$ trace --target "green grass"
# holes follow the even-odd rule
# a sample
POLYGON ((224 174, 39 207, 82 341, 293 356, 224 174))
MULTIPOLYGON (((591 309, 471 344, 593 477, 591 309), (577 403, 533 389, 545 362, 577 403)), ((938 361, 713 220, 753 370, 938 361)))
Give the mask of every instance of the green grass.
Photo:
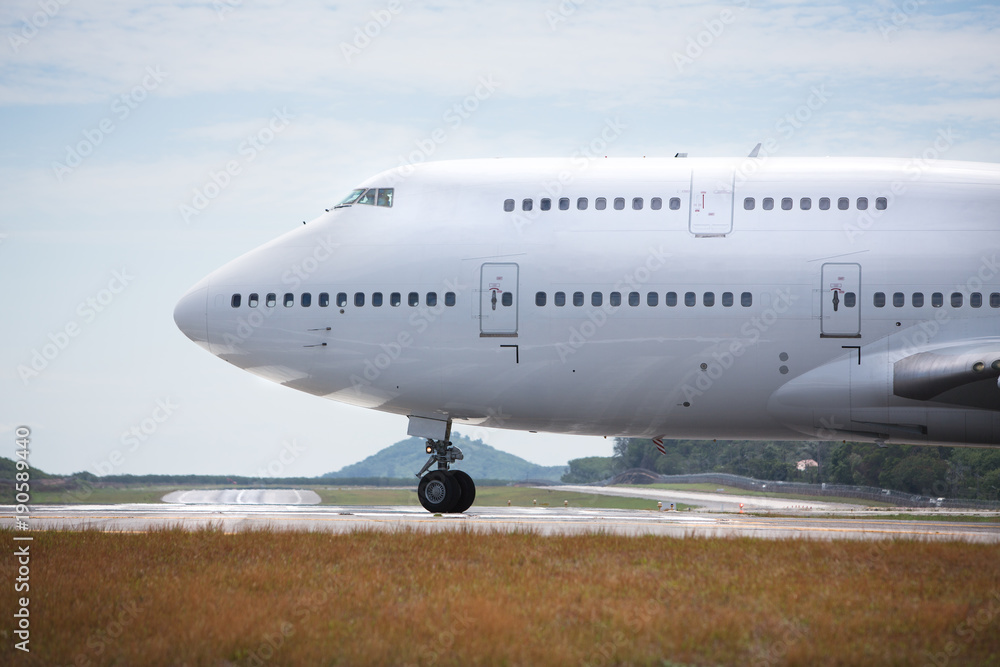
POLYGON ((646 485, 619 485, 628 488, 650 488, 668 490, 716 493, 736 495, 783 498, 819 502, 829 502, 860 505, 872 507, 895 507, 892 503, 855 498, 830 496, 817 496, 797 494, 788 494, 779 492, 779 486, 775 485, 773 493, 770 488, 766 491, 750 491, 723 485, 703 483, 679 484, 667 484, 658 483, 646 485))
MULTIPOLYGON (((543 536, 530 533, 387 531, 368 530, 342 534, 262 529, 228 534, 220 530, 155 529, 146 533, 103 533, 98 530, 33 532, 30 564, 31 653, 9 663, 47 665, 551 665, 738 665, 999 664, 1000 546, 954 542, 890 541, 885 542, 636 537, 601 534, 543 536)), ((0 558, 0 580, 14 582, 19 564, 14 557, 0 558)), ((0 588, 0 607, 13 615, 18 595, 12 585, 0 588)), ((12 623, 0 624, 1 651, 13 653, 12 623)), ((0 540, 12 546, 13 530, 2 528, 0 540)))

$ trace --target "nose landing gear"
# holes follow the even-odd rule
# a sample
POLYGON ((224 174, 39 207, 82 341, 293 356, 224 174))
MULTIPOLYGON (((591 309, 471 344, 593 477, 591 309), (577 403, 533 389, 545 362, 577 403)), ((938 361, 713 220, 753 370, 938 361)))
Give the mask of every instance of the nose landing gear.
POLYGON ((446 440, 428 440, 427 451, 430 456, 427 462, 417 474, 421 479, 418 488, 418 497, 421 504, 428 511, 434 513, 463 513, 473 504, 476 494, 475 484, 470 476, 462 470, 450 470, 449 466, 455 462, 464 458, 462 451, 446 440), (436 462, 437 469, 423 474, 436 462))

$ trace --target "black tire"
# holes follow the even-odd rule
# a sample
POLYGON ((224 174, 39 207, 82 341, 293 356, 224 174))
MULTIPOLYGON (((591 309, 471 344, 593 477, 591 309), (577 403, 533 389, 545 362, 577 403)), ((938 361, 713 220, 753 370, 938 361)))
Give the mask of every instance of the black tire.
POLYGON ((476 488, 473 480, 469 474, 461 470, 452 470, 448 472, 456 481, 460 487, 461 491, 461 496, 459 502, 451 511, 455 513, 460 513, 464 512, 470 508, 474 502, 476 495, 476 488))
POLYGON ((434 513, 450 513, 461 501, 462 489, 453 476, 447 474, 443 471, 435 470, 424 475, 418 486, 418 497, 421 504, 427 511, 434 513))

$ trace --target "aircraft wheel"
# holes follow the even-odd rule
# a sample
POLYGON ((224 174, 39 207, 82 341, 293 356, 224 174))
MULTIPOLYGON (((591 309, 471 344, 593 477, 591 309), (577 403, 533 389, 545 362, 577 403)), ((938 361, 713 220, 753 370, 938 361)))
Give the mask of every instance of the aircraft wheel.
POLYGON ((457 513, 462 513, 469 509, 472 505, 476 496, 476 488, 473 480, 470 475, 462 470, 452 470, 447 473, 452 476, 458 484, 461 490, 461 495, 458 503, 451 511, 457 513))
POLYGON ((418 486, 418 497, 421 504, 428 511, 434 513, 450 513, 461 501, 462 489, 456 479, 443 471, 435 470, 426 474, 422 477, 418 486))

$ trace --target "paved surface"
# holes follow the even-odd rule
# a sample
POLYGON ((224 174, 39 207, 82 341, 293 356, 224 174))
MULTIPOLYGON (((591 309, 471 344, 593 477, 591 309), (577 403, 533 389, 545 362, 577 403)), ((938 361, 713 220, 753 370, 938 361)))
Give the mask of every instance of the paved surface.
MULTIPOLYGON (((568 534, 599 531, 629 535, 651 534, 678 537, 744 536, 766 538, 855 539, 877 540, 903 538, 1000 543, 1000 525, 936 521, 889 520, 877 518, 823 518, 808 516, 785 518, 699 512, 661 512, 640 510, 561 508, 474 507, 466 514, 434 516, 419 507, 369 506, 154 504, 129 504, 121 505, 34 505, 28 521, 31 530, 95 528, 110 531, 145 531, 156 527, 179 526, 190 530, 212 525, 230 531, 269 527, 280 530, 306 530, 340 532, 362 529, 399 529, 436 530, 463 529, 497 531, 527 530, 547 534, 568 534)), ((13 526, 15 518, 13 506, 0 506, 0 525, 13 526)))
POLYGON ((198 490, 178 491, 167 494, 162 500, 167 503, 189 504, 248 505, 318 505, 321 501, 320 495, 310 490, 284 489, 271 489, 267 490, 257 489, 219 489, 215 490, 198 490))
POLYGON ((789 510, 806 510, 820 512, 831 512, 864 509, 864 506, 829 502, 818 500, 789 499, 777 497, 767 497, 734 493, 719 494, 706 492, 681 491, 636 487, 611 487, 560 485, 556 487, 538 487, 543 488, 594 494, 644 498, 662 502, 667 506, 671 503, 681 503, 699 506, 711 511, 738 512, 742 502, 745 511, 754 510, 784 511, 789 510))

